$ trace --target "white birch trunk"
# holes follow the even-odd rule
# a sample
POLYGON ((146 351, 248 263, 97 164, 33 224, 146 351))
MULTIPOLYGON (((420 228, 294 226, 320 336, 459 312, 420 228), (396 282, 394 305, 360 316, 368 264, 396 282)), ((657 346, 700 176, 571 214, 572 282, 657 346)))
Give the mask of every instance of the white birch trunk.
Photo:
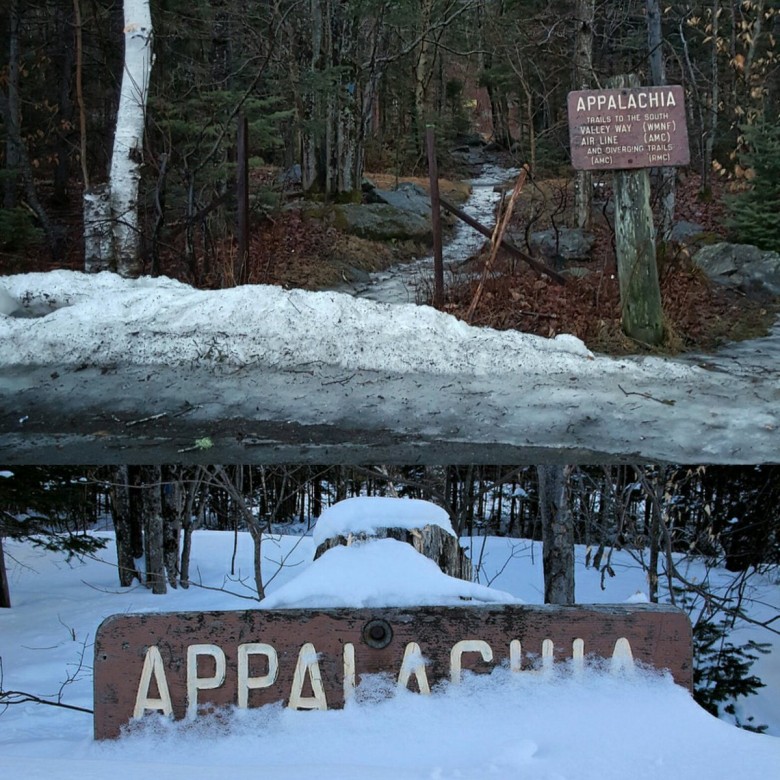
POLYGON ((111 270, 113 249, 111 219, 111 209, 109 192, 104 184, 84 191, 83 205, 84 245, 85 272, 94 273, 107 270, 111 270))
POLYGON ((143 146, 145 114, 152 61, 152 24, 149 0, 124 0, 124 23, 125 47, 124 66, 111 165, 109 186, 113 221, 114 251, 117 272, 126 277, 136 276, 140 273, 138 218, 138 194, 143 146))

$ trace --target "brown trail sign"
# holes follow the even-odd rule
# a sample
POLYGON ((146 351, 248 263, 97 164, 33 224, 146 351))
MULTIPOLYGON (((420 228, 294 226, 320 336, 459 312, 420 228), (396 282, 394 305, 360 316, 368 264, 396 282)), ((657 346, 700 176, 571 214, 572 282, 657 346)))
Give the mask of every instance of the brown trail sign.
POLYGON ((567 96, 572 166, 581 170, 614 170, 613 185, 615 196, 615 239, 621 299, 623 331, 631 338, 644 344, 659 345, 664 337, 663 315, 656 260, 655 234, 650 198, 649 168, 688 165, 690 160, 683 87, 679 86, 639 86, 637 76, 630 74, 610 78, 609 89, 573 91, 567 96))
POLYGON ((343 706, 365 673, 390 673, 399 686, 426 693, 441 679, 459 683, 463 670, 486 672, 503 663, 519 674, 536 672, 555 661, 571 660, 574 672, 583 671, 587 657, 610 659, 613 668, 631 668, 635 662, 669 671, 677 683, 690 688, 692 681, 692 630, 686 614, 672 607, 655 605, 499 606, 310 610, 256 610, 225 612, 116 615, 105 620, 96 632, 94 669, 94 734, 97 739, 118 737, 123 726, 152 712, 183 720, 223 706, 254 707, 280 701, 292 709, 325 709, 343 706))
POLYGON ((575 91, 568 94, 568 111, 572 164, 575 169, 594 170, 610 170, 689 165, 690 157, 683 88, 679 86, 654 86, 575 91))

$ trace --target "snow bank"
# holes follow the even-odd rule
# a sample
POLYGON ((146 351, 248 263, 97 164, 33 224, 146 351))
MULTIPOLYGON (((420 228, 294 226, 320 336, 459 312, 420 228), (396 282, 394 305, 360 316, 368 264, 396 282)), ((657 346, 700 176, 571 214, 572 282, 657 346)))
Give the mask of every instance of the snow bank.
MULTIPOLYGON (((592 670, 578 678, 560 666, 549 673, 515 673, 499 668, 489 675, 465 675, 461 686, 443 685, 428 696, 402 691, 383 699, 383 695, 395 682, 382 677, 361 679, 354 702, 341 711, 293 712, 280 705, 223 713, 191 723, 153 719, 124 738, 106 743, 93 742, 90 714, 32 704, 14 705, 0 712, 0 760, 3 776, 33 780, 136 780, 140 777, 164 777, 168 780, 205 780, 213 777, 338 780, 524 780, 656 780, 660 777, 684 780, 771 780, 780 765, 780 737, 747 733, 710 716, 668 678, 639 673, 625 677, 592 670)), ((177 589, 160 598, 143 587, 119 589, 115 568, 116 554, 112 544, 92 560, 65 562, 64 555, 5 540, 13 608, 0 611, 0 642, 5 688, 55 696, 68 676, 72 681, 61 689, 64 703, 90 708, 92 703, 91 646, 96 628, 107 615, 123 612, 174 610, 246 609, 251 603, 231 593, 253 569, 253 546, 248 534, 238 534, 235 579, 226 582, 235 540, 231 533, 199 531, 194 534, 192 571, 208 588, 177 589)), ((486 539, 481 558, 489 574, 515 593, 540 595, 541 559, 538 546, 518 539, 486 539)), ((282 568, 268 586, 271 597, 298 580, 303 593, 304 575, 327 560, 337 548, 310 565, 312 539, 298 536, 266 538, 263 548, 268 577, 282 568)), ((584 567, 585 549, 577 548, 577 587, 581 600, 620 601, 644 585, 644 573, 627 551, 616 551, 612 561, 617 574, 601 587, 599 572, 584 567)), ((777 608, 777 584, 768 587, 745 605, 756 619, 777 608)), ((404 587, 424 597, 427 588, 442 589, 442 578, 416 568, 404 587)), ((325 593, 337 571, 321 565, 309 588, 325 593)), ((399 570, 407 552, 401 550, 370 571, 372 579, 394 561, 399 570)), ((776 677, 750 704, 762 697, 776 707, 776 677)), ((377 541, 350 551, 357 558, 381 544, 377 541)))
POLYGON ((578 338, 564 333, 553 340, 517 332, 471 327, 458 319, 425 306, 380 304, 333 292, 288 291, 272 286, 248 286, 207 292, 167 278, 124 279, 110 272, 89 275, 68 270, 3 277, 3 285, 34 314, 51 313, 31 319, 0 318, 0 364, 194 364, 207 362, 232 366, 269 365, 281 369, 294 366, 324 364, 359 370, 479 375, 512 372, 525 374, 570 372, 598 374, 606 370, 637 370, 653 375, 690 376, 693 369, 657 362, 646 368, 636 363, 594 357, 578 338))
POLYGON ((393 539, 379 539, 347 546, 338 546, 329 550, 288 583, 280 587, 261 602, 261 606, 268 609, 284 608, 403 607, 438 605, 445 606, 464 606, 464 602, 475 603, 522 603, 519 599, 505 592, 445 575, 434 562, 416 551, 410 544, 393 539))

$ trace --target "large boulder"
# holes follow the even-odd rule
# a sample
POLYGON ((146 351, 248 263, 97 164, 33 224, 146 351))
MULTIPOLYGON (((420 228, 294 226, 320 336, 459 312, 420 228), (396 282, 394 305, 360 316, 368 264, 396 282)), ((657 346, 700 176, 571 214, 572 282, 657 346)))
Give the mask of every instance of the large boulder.
POLYGON ((561 261, 589 260, 591 256, 591 252, 595 239, 594 235, 580 228, 561 228, 535 232, 530 235, 529 243, 534 253, 550 260, 561 261))
POLYGON ((393 190, 374 189, 369 191, 366 196, 368 203, 383 203, 408 212, 430 220, 431 208, 429 195, 421 185, 410 182, 402 182, 393 190))
POLYGON ((671 230, 670 239, 673 243, 686 245, 695 242, 697 238, 706 232, 704 227, 696 223, 684 220, 680 220, 673 225, 671 230))
POLYGON ((721 242, 703 247, 693 256, 693 260, 709 277, 718 282, 741 288, 760 287, 774 296, 780 296, 780 253, 760 249, 752 245, 721 242))
POLYGON ((333 205, 333 222, 336 227, 352 235, 371 240, 382 241, 410 241, 429 244, 432 242, 432 229, 430 215, 424 216, 413 211, 384 203, 354 204, 348 203, 333 205))

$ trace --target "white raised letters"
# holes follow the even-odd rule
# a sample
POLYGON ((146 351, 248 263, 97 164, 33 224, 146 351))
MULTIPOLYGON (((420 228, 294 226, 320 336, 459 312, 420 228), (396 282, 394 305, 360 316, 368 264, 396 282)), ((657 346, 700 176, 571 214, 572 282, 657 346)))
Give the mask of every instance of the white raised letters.
POLYGON ((317 653, 312 643, 305 643, 300 650, 294 674, 288 705, 292 709, 310 709, 327 710, 328 706, 322 680, 317 653), (313 692, 313 696, 303 696, 303 688, 307 677, 309 678, 313 692))
MULTIPOLYGON (((267 643, 258 642, 239 644, 236 649, 235 701, 239 708, 248 708, 250 690, 270 688, 278 684, 280 665, 277 649, 267 643), (265 656, 267 669, 264 674, 252 676, 250 672, 251 658, 265 656)), ((186 718, 198 716, 198 692, 225 686, 227 662, 225 650, 214 644, 193 644, 186 648, 186 718), (199 661, 202 671, 204 658, 212 659, 213 673, 200 676, 199 661)), ((161 652, 157 646, 150 646, 146 651, 137 689, 132 718, 140 719, 149 711, 155 711, 167 716, 173 715, 174 708, 161 652), (158 695, 151 695, 154 687, 158 695)), ((312 643, 306 642, 300 647, 289 693, 288 708, 304 710, 328 710, 328 704, 317 651, 312 643), (312 695, 303 695, 308 683, 312 695)), ((398 688, 408 689, 413 677, 420 694, 430 694, 427 663, 419 643, 410 641, 405 647, 397 679, 398 688)), ((484 663, 500 662, 489 642, 478 639, 459 640, 450 648, 449 669, 451 683, 458 684, 462 678, 462 656, 467 653, 479 653, 484 663)), ((347 641, 342 648, 343 699, 345 703, 354 697, 357 676, 356 647, 347 641)), ((609 665, 613 673, 632 671, 635 667, 632 649, 626 637, 616 639, 609 665)), ((549 674, 554 667, 555 646, 552 639, 546 638, 530 654, 532 658, 541 649, 540 664, 529 664, 527 668, 549 674)), ((571 666, 573 673, 582 674, 585 667, 585 644, 583 639, 575 637, 572 641, 571 666)), ((523 645, 519 639, 512 639, 508 647, 509 668, 512 672, 523 673, 523 645)))
POLYGON ((173 709, 163 662, 159 649, 155 646, 150 646, 146 651, 135 702, 133 714, 134 719, 142 718, 147 710, 158 710, 167 716, 172 715, 173 709), (149 697, 149 689, 153 677, 160 697, 156 698, 149 697))
POLYGON ((194 644, 187 647, 187 718, 193 718, 197 716, 198 706, 198 691, 217 688, 224 684, 226 667, 224 651, 218 646, 213 644, 194 644), (199 677, 198 672, 198 656, 211 656, 214 660, 215 671, 211 677, 199 677))
POLYGON ((250 689, 259 689, 272 686, 277 679, 279 667, 277 653, 274 647, 266 643, 246 643, 238 646, 237 667, 238 665, 237 703, 239 708, 248 708, 248 694, 250 689), (266 655, 268 666, 268 671, 265 675, 252 677, 249 676, 249 658, 256 655, 266 655))
POLYGON ((397 683, 399 688, 408 688, 411 677, 415 677, 420 693, 426 694, 430 694, 430 688, 425 667, 426 662, 423 656, 419 645, 415 642, 411 642, 406 645, 397 683))
POLYGON ((450 676, 451 682, 457 684, 461 682, 462 662, 462 654, 468 652, 479 652, 484 662, 490 662, 493 658, 493 653, 492 649, 488 643, 482 640, 463 640, 456 643, 452 648, 450 654, 450 676))

